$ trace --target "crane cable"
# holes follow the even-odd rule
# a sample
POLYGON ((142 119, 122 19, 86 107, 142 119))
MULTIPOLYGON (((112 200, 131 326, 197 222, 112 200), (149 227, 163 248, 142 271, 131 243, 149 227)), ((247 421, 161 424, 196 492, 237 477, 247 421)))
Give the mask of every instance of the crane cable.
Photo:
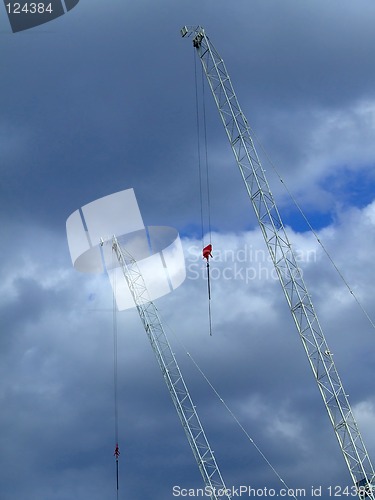
POLYGON ((112 269, 114 270, 113 275, 113 373, 114 395, 114 421, 115 447, 114 454, 116 465, 116 499, 118 500, 119 496, 119 459, 120 453, 119 449, 118 412, 118 339, 117 316, 116 289, 116 274, 114 254, 112 250, 112 269))
POLYGON ((201 69, 202 93, 202 104, 203 118, 204 138, 205 160, 206 187, 207 201, 207 211, 208 223, 209 243, 212 244, 211 219, 211 210, 210 191, 209 172, 208 149, 207 132, 206 109, 205 83, 206 81, 202 64, 201 69))
MULTIPOLYGON (((210 381, 198 365, 189 352, 186 353, 199 372, 203 377, 214 393, 215 394, 245 435, 251 444, 252 444, 263 459, 280 481, 285 487, 287 491, 292 492, 293 490, 289 488, 287 484, 264 454, 259 447, 254 441, 241 423, 233 412, 222 398, 210 381)), ((296 498, 294 494, 290 496, 296 499, 296 498)))
POLYGON ((199 103, 198 88, 197 61, 197 56, 194 50, 194 64, 195 86, 196 115, 198 167, 199 181, 200 203, 201 233, 201 239, 203 251, 203 258, 206 258, 207 280, 208 302, 208 313, 209 331, 210 337, 212 334, 211 297, 210 268, 209 257, 212 257, 211 251, 212 251, 211 213, 210 191, 209 180, 209 165, 208 158, 207 135, 206 113, 205 98, 205 80, 203 68, 201 65, 202 97, 203 127, 204 147, 205 175, 206 194, 207 206, 207 223, 208 229, 209 245, 205 247, 204 236, 204 223, 203 194, 203 177, 201 161, 201 140, 199 103))
POLYGON ((200 132, 200 124, 199 105, 198 90, 197 75, 197 71, 196 56, 194 51, 194 60, 195 90, 196 112, 196 119, 197 141, 198 168, 199 182, 200 208, 201 230, 201 238, 202 248, 204 245, 204 228, 203 205, 203 191, 202 174, 201 155, 200 132))
POLYGON ((256 443, 231 409, 219 393, 189 352, 186 347, 169 324, 164 320, 164 324, 168 327, 170 331, 173 335, 195 367, 204 379, 220 402, 228 412, 238 426, 245 435, 249 442, 253 445, 256 450, 260 455, 267 465, 272 471, 290 494, 289 497, 298 500, 294 494, 294 490, 288 487, 285 481, 281 476, 256 443))
POLYGON ((325 246, 322 242, 317 232, 313 227, 297 201, 285 183, 283 179, 277 170, 275 165, 268 154, 261 142, 249 125, 248 125, 252 135, 257 141, 266 158, 279 180, 282 184, 288 195, 294 204, 310 230, 319 244, 335 270, 341 279, 359 307, 369 322, 373 329, 375 329, 375 324, 367 311, 362 304, 346 279, 340 270, 325 246))

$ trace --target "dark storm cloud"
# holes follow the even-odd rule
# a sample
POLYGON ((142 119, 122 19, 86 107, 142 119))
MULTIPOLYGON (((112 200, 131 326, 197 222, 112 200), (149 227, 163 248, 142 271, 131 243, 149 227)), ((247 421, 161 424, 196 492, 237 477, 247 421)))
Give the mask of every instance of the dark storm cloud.
MULTIPOLYGON (((138 18, 134 7, 127 16, 125 7, 117 3, 105 9, 96 5, 96 10, 88 12, 79 6, 69 17, 55 22, 60 31, 37 36, 5 38, 6 69, 2 83, 7 95, 2 112, 4 122, 3 141, 7 143, 19 135, 18 149, 22 155, 14 164, 7 163, 8 171, 22 171, 21 175, 8 178, 1 199, 17 211, 53 224, 58 213, 61 221, 80 204, 123 187, 135 186, 148 217, 148 199, 158 204, 162 215, 182 226, 191 223, 191 212, 186 210, 187 201, 193 199, 198 206, 197 185, 193 52, 190 41, 180 39, 178 31, 180 24, 198 16, 226 61, 246 114, 267 147, 283 170, 303 166, 307 143, 317 123, 311 108, 329 109, 372 96, 371 51, 373 33, 368 27, 372 14, 364 17, 348 2, 337 12, 333 6, 308 6, 299 2, 290 2, 280 10, 275 3, 240 3, 228 14, 224 3, 213 13, 207 4, 199 13, 186 4, 174 8, 173 2, 169 2, 169 17, 163 20, 167 6, 144 5, 149 15, 138 18), (250 31, 244 28, 244 18, 255 17, 251 9, 255 9, 257 22, 250 31), (227 15, 237 29, 229 29, 223 22, 227 15), (95 17, 94 12, 100 12, 102 23, 95 17), (22 140, 26 130, 30 139, 22 140), (47 36, 53 41, 46 45, 47 36)), ((223 172, 235 167, 219 121, 211 103, 212 121, 210 155, 213 169, 217 167, 216 151, 226 155, 223 172)), ((224 189, 232 196, 236 196, 238 186, 224 182, 214 188, 213 199, 223 199, 224 189)), ((217 209, 225 225, 236 220, 236 210, 230 210, 230 222, 218 203, 217 209)), ((239 211, 247 205, 245 198, 239 211)))

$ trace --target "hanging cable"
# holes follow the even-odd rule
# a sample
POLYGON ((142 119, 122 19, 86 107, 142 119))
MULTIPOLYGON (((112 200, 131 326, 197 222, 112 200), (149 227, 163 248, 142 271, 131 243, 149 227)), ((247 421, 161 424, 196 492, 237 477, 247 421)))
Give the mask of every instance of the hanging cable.
POLYGON ((194 51, 194 64, 195 86, 196 113, 197 142, 198 166, 199 182, 200 204, 201 231, 201 238, 202 248, 204 245, 204 228, 203 205, 203 192, 202 177, 201 156, 200 133, 200 126, 199 103, 198 93, 197 70, 197 57, 194 51))
POLYGON ((188 351, 186 347, 169 324, 164 320, 164 323, 173 335, 193 364, 209 386, 213 392, 241 430, 245 435, 248 440, 253 446, 268 466, 276 476, 279 480, 291 494, 290 497, 298 500, 296 496, 294 495, 293 490, 289 488, 285 481, 267 458, 260 448, 249 434, 231 409, 221 396, 195 360, 192 356, 188 351))
POLYGON ((212 244, 211 223, 211 213, 210 190, 209 164, 208 157, 207 132, 206 111, 205 90, 206 80, 203 65, 201 65, 202 94, 203 121, 204 135, 205 157, 206 186, 207 192, 207 204, 208 208, 207 212, 208 220, 208 225, 209 243, 212 244))
POLYGON ((208 304, 209 326, 209 333, 211 337, 212 335, 212 330, 211 309, 211 295, 210 274, 210 269, 209 258, 212 257, 212 245, 210 244, 203 248, 203 258, 206 259, 207 278, 208 294, 208 304))
MULTIPOLYGON (((237 424, 248 439, 251 444, 252 444, 263 459, 286 488, 288 491, 292 491, 287 485, 280 475, 264 454, 259 447, 254 441, 227 404, 222 398, 210 381, 198 365, 189 352, 186 352, 187 355, 208 384, 212 390, 237 424)), ((291 496, 296 499, 294 495, 291 496)))
POLYGON ((295 198, 285 183, 281 176, 277 170, 275 165, 272 161, 267 152, 260 141, 256 136, 253 130, 249 127, 252 135, 257 141, 267 160, 271 166, 279 180, 282 184, 288 195, 304 220, 307 225, 319 244, 335 270, 358 305, 362 312, 369 322, 373 329, 375 329, 375 324, 371 317, 358 298, 342 273, 336 264, 315 230, 312 226, 310 222, 295 198))
MULTIPOLYGON (((206 107, 205 98, 205 82, 206 80, 202 64, 201 67, 202 91, 203 119, 204 134, 205 154, 205 165, 206 177, 208 214, 208 225, 209 243, 208 247, 210 251, 208 256, 212 258, 212 244, 211 221, 211 212, 209 172, 208 152, 207 139, 206 107)), ((209 335, 212 336, 212 327, 211 304, 211 295, 210 272, 210 268, 209 259, 207 256, 207 265, 206 263, 207 273, 208 297, 209 335)))
POLYGON ((119 449, 118 416, 118 339, 117 316, 116 291, 116 283, 115 260, 114 252, 112 252, 112 269, 114 270, 113 275, 113 373, 114 395, 114 420, 115 446, 114 454, 116 465, 116 499, 118 500, 119 496, 119 459, 120 453, 119 449))
POLYGON ((203 67, 201 66, 202 101, 203 119, 204 156, 205 164, 205 173, 206 195, 208 231, 209 245, 205 246, 204 237, 205 232, 204 229, 203 186, 203 178, 201 158, 202 154, 201 149, 200 134, 201 136, 200 125, 199 100, 198 93, 197 59, 196 55, 194 52, 195 84, 196 111, 198 154, 199 186, 200 192, 201 235, 203 252, 203 258, 206 259, 207 280, 208 294, 208 313, 209 333, 212 337, 211 295, 210 270, 209 257, 212 257, 212 241, 211 224, 210 201, 209 176, 209 165, 208 158, 207 135, 206 112, 205 99, 205 81, 203 67))
POLYGON ((211 224, 211 211, 210 188, 210 181, 208 156, 207 133, 206 106, 205 99, 205 80, 203 68, 201 66, 202 105, 201 103, 202 113, 202 119, 200 115, 200 108, 198 86, 197 61, 197 56, 194 52, 195 95, 196 105, 197 148, 198 160, 199 188, 200 196, 201 237, 202 239, 202 246, 204 246, 205 222, 204 214, 206 210, 207 226, 207 232, 209 240, 209 243, 212 243, 211 224), (203 135, 204 147, 204 151, 202 154, 201 135, 203 135), (204 159, 204 172, 202 165, 202 156, 204 159), (201 119, 203 124, 203 129, 201 132, 201 119))

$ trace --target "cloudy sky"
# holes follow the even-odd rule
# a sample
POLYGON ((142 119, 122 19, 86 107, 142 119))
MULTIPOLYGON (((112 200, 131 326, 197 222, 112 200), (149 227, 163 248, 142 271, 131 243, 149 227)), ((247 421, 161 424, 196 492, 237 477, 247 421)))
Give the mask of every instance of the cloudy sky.
MULTIPOLYGON (((200 258, 201 238, 193 46, 178 33, 183 24, 202 25, 225 61, 246 117, 266 153, 318 232, 320 238, 370 316, 374 311, 375 164, 375 4, 369 0, 282 0, 162 0, 158 1, 82 0, 71 12, 45 25, 13 35, 3 6, 0 10, 1 59, 0 164, 1 242, 0 323, 0 500, 115 499, 112 295, 106 277, 80 274, 73 269, 66 240, 65 223, 69 215, 84 204, 123 189, 134 188, 146 225, 171 225, 181 233, 186 257, 187 279, 179 289, 156 302, 226 484, 230 487, 245 485, 278 490, 284 486, 236 424, 187 355, 188 351, 264 454, 290 488, 304 488, 311 498, 311 487, 322 487, 322 498, 329 498, 326 487, 352 484, 278 282, 272 272, 263 241, 211 96, 206 88, 206 107, 213 246, 212 279, 213 337, 208 336, 206 283, 200 258)), ((173 486, 200 488, 203 482, 136 311, 118 313, 120 472, 120 499, 173 499, 173 486)), ((312 298, 370 455, 375 458, 374 331, 302 220, 269 163, 265 162, 269 181, 300 262, 312 298)))

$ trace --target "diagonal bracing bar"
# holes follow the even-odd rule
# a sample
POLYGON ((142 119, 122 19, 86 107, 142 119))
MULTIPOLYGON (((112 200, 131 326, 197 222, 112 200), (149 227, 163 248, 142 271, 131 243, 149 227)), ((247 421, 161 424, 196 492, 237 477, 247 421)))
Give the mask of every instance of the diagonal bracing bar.
POLYGON ((124 277, 129 287, 143 325, 152 347, 160 368, 190 445, 211 499, 218 500, 222 498, 231 499, 229 491, 226 487, 196 410, 173 353, 159 316, 156 306, 149 298, 147 289, 144 280, 134 259, 118 242, 115 235, 112 240, 112 248, 122 269, 124 277))
POLYGON ((263 235, 311 367, 352 479, 357 490, 359 498, 368 497, 375 500, 374 470, 360 433, 331 354, 297 263, 263 169, 254 146, 247 120, 241 109, 223 60, 209 40, 202 27, 185 27, 181 31, 182 36, 192 36, 194 45, 200 59, 247 191, 256 214, 263 235))

